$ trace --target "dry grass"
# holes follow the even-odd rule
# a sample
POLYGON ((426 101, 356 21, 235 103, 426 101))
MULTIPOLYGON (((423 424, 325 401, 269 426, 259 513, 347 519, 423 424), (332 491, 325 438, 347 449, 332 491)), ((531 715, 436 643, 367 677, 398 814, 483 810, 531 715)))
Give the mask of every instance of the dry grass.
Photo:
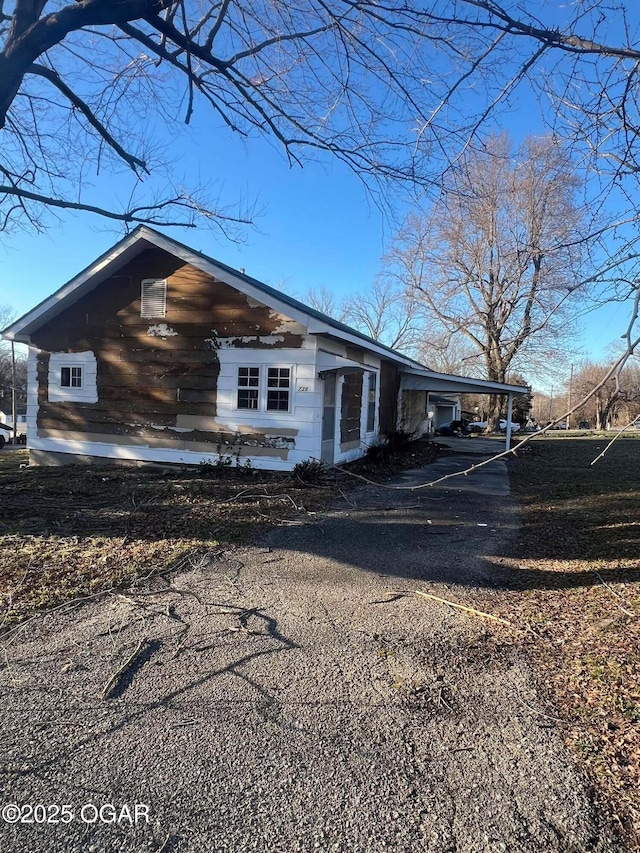
MULTIPOLYGON (((220 546, 245 541, 270 526, 310 521, 310 514, 359 483, 345 475, 321 473, 312 483, 302 482, 298 477, 227 466, 204 465, 199 468, 152 468, 66 466, 62 468, 27 467, 27 451, 6 451, 0 454, 0 488, 4 497, 0 522, 0 630, 30 615, 36 608, 48 608, 77 597, 124 586, 151 573, 181 568, 220 546)), ((435 458, 440 449, 428 442, 418 442, 378 465, 363 460, 349 467, 374 479, 384 478, 403 468, 420 465, 435 458)))
POLYGON ((492 598, 492 612, 531 625, 542 639, 531 644, 531 653, 554 707, 553 715, 568 720, 566 740, 589 773, 598 794, 627 841, 640 851, 640 441, 621 438, 595 466, 589 465, 607 442, 601 437, 590 440, 556 438, 532 442, 511 468, 512 489, 523 510, 524 534, 516 553, 502 558, 509 589, 492 598))
POLYGON ((26 616, 35 608, 50 607, 68 599, 122 586, 153 571, 177 568, 220 545, 242 541, 263 527, 305 517, 308 511, 334 494, 334 486, 330 478, 312 487, 292 478, 238 469, 215 468, 156 470, 131 467, 93 468, 74 465, 62 468, 25 468, 26 452, 13 452, 0 455, 0 483, 5 497, 0 524, 0 620, 5 626, 26 616))

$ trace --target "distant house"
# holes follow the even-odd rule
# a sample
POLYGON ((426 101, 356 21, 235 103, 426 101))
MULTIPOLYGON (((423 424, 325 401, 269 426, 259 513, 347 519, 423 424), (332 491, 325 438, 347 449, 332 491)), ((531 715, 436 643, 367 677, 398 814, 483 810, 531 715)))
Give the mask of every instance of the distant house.
POLYGON ((4 332, 4 338, 29 344, 27 427, 31 462, 39 464, 108 460, 193 464, 229 456, 258 468, 290 471, 296 463, 313 458, 339 464, 362 456, 368 446, 399 428, 420 437, 434 429, 428 394, 458 395, 465 392, 519 394, 523 388, 431 372, 424 366, 247 275, 199 253, 142 225, 4 332))
POLYGON ((433 422, 436 429, 455 420, 460 420, 462 417, 461 400, 460 395, 452 395, 446 396, 434 394, 429 394, 429 405, 430 409, 433 413, 433 422))

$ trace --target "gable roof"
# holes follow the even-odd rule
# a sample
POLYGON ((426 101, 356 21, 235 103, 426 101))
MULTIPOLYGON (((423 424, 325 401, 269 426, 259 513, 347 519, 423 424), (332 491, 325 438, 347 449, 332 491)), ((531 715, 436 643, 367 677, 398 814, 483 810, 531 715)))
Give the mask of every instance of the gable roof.
POLYGON ((3 338, 30 344, 30 335, 35 331, 106 280, 129 261, 150 246, 162 249, 230 286, 307 327, 309 333, 329 335, 367 350, 404 368, 406 388, 424 389, 426 381, 438 387, 429 387, 431 391, 460 392, 470 390, 480 393, 525 393, 529 388, 434 372, 420 363, 278 290, 145 225, 140 225, 52 294, 1 332, 3 338))
POLYGON ((131 259, 150 246, 160 248, 276 310, 305 325, 311 334, 318 333, 332 334, 340 339, 366 348, 383 357, 407 366, 425 367, 414 360, 335 319, 264 283, 144 225, 140 225, 101 256, 26 314, 9 325, 1 334, 7 339, 28 343, 31 334, 104 281, 131 259))

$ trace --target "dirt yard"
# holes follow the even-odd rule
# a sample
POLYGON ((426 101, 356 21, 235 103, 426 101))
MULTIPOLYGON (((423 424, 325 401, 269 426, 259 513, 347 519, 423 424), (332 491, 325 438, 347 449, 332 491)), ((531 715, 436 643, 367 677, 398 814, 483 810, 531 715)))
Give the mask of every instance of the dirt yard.
MULTIPOLYGON (((319 477, 313 466, 296 476, 285 476, 224 464, 185 469, 170 467, 163 469, 128 467, 92 468, 78 465, 61 468, 29 468, 27 451, 0 452, 0 488, 3 498, 0 520, 0 630, 41 609, 113 588, 126 588, 134 579, 185 568, 218 545, 248 541, 258 530, 280 525, 296 525, 311 519, 315 510, 354 486, 355 480, 330 474, 319 477)), ((430 462, 444 450, 429 442, 418 442, 379 463, 363 460, 349 467, 352 472, 381 479, 402 469, 430 462)))
POLYGON ((550 438, 532 441, 511 466, 512 491, 523 511, 523 530, 513 551, 506 551, 500 561, 503 590, 476 598, 480 605, 505 618, 534 627, 539 638, 526 643, 541 686, 549 699, 549 713, 561 720, 560 731, 582 767, 586 767, 599 800, 634 850, 640 850, 640 439, 619 439, 595 465, 591 464, 611 438, 600 435, 593 438, 550 438))

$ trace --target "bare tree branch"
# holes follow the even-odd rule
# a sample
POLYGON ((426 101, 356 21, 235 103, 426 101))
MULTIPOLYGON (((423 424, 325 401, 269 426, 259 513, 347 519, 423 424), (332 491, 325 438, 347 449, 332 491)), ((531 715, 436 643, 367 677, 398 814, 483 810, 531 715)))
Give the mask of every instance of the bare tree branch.
MULTIPOLYGON (((256 132, 280 144, 291 164, 302 163, 305 150, 330 153, 362 177, 370 192, 378 192, 386 181, 428 181, 424 147, 415 145, 415 123, 425 123, 424 80, 429 61, 423 46, 428 15, 410 3, 303 0, 296 5, 260 0, 217 0, 204 6, 189 0, 85 0, 81 3, 61 2, 53 11, 41 0, 18 0, 5 20, 10 25, 0 37, 0 129, 5 141, 0 162, 14 179, 10 195, 17 198, 24 187, 23 205, 9 204, 8 226, 17 210, 34 223, 41 215, 33 205, 48 205, 48 199, 57 199, 59 209, 70 197, 69 187, 85 184, 89 163, 104 169, 122 160, 132 171, 154 177, 156 164, 145 150, 146 125, 160 117, 173 123, 181 87, 186 91, 185 123, 189 123, 199 104, 208 104, 229 128, 245 136, 256 132), (80 133, 84 134, 80 162, 73 161, 80 133), (54 89, 54 97, 38 81, 54 89)), ((144 205, 138 204, 135 211, 114 210, 112 218, 130 222, 144 205)), ((78 209, 101 213, 106 207, 77 199, 78 209)), ((135 184, 139 195, 149 184, 135 184)), ((165 223, 173 221, 164 206, 165 223)))

